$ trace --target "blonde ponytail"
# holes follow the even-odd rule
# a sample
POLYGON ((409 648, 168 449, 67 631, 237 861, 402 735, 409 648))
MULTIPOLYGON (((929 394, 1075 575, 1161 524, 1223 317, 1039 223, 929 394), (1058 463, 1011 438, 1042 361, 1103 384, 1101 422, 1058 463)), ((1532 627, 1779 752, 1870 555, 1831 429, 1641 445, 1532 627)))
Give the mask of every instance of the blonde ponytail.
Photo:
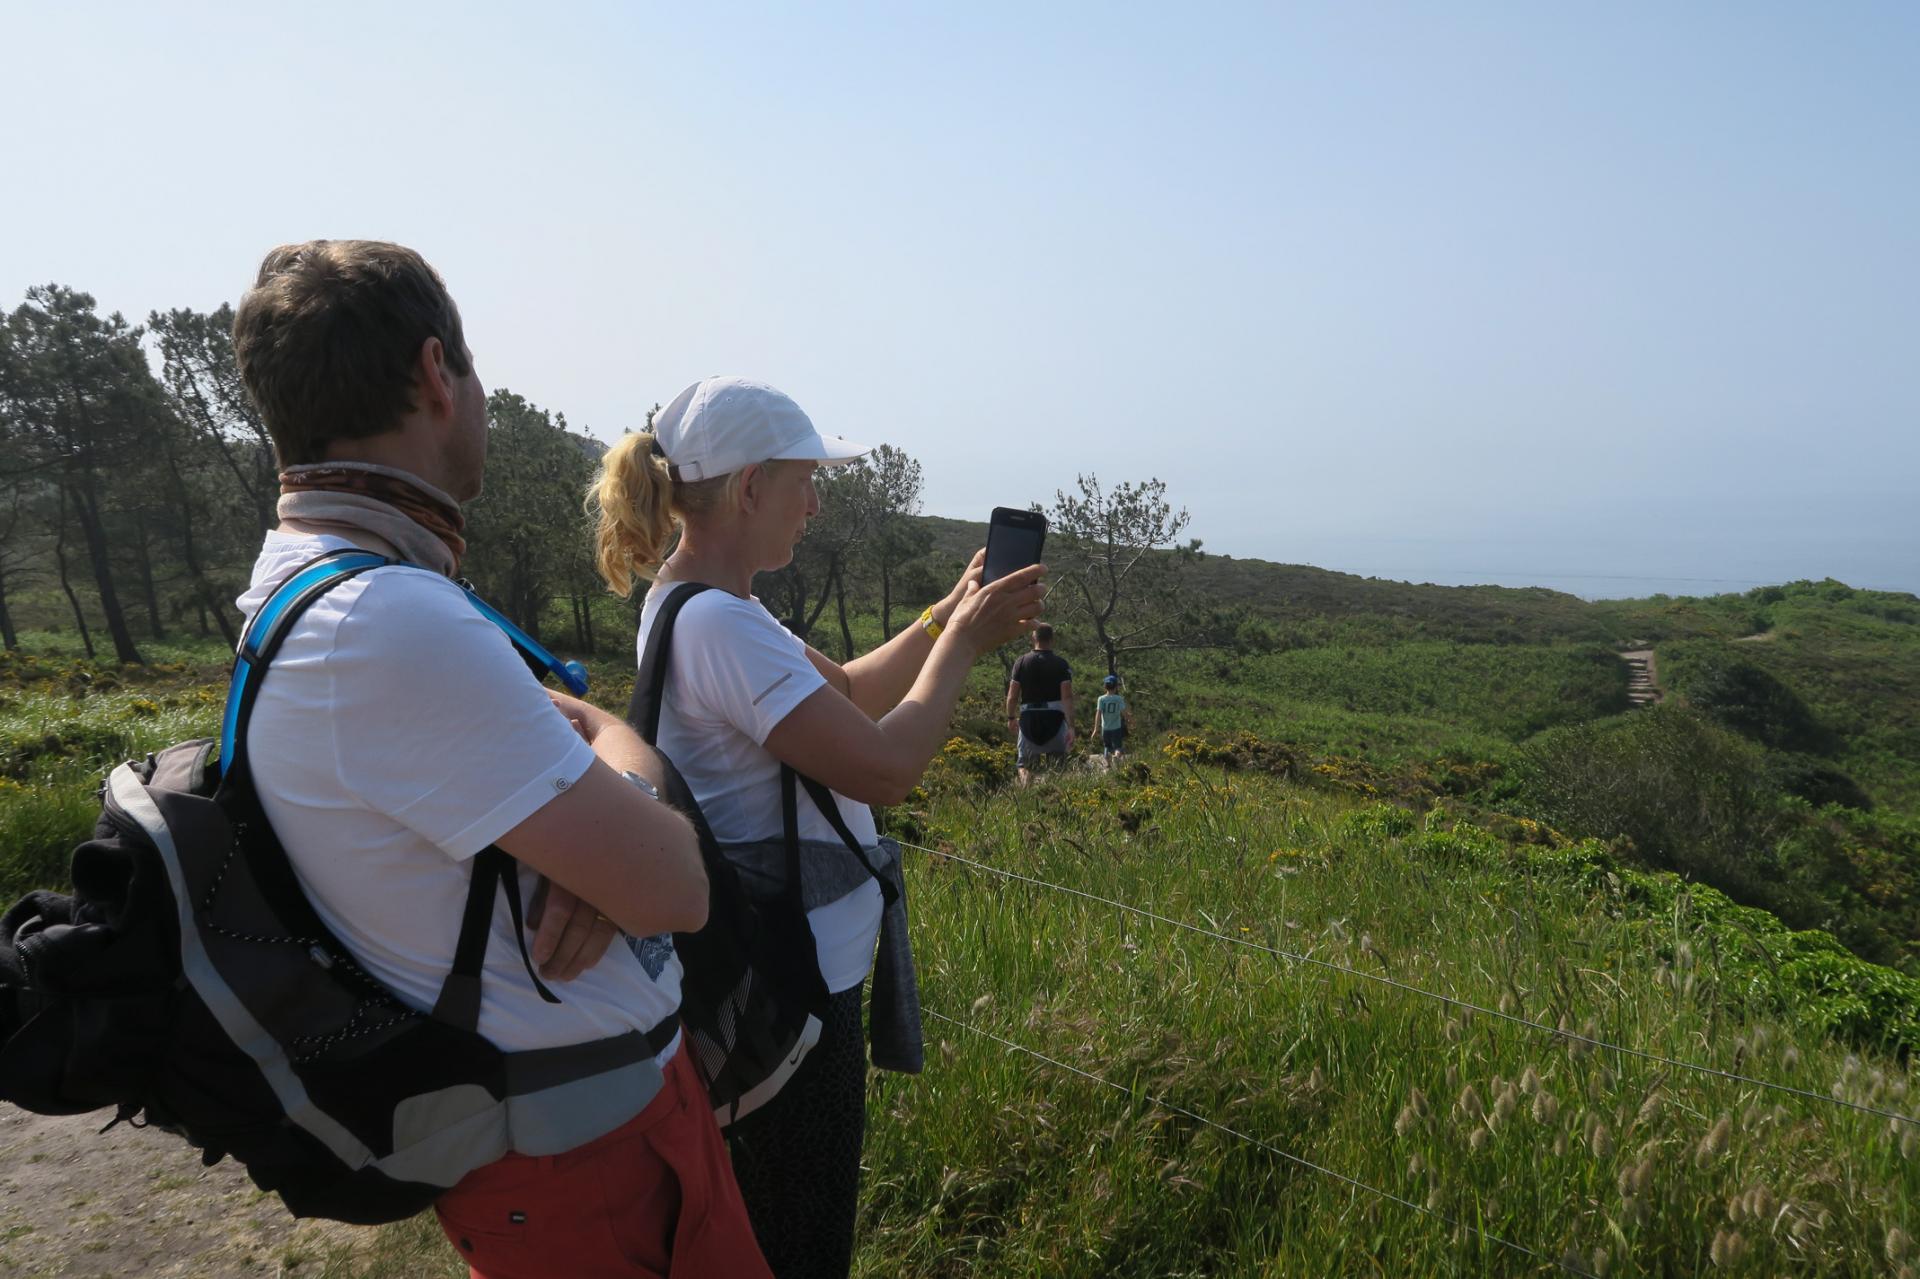
POLYGON ((644 431, 623 435, 603 456, 601 469, 587 493, 586 510, 595 520, 595 565, 612 591, 623 598, 630 597, 638 578, 652 579, 670 551, 678 525, 673 508, 674 485, 665 458, 656 453, 653 433, 644 431))

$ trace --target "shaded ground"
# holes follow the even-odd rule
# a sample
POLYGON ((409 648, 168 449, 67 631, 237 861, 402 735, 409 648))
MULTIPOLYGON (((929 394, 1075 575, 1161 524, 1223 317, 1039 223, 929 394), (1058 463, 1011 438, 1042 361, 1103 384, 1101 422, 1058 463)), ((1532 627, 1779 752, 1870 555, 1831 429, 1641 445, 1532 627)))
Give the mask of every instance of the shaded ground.
POLYGON ((276 1198, 260 1193, 231 1159, 206 1169, 186 1142, 168 1134, 119 1125, 105 1135, 98 1132, 108 1114, 46 1118, 0 1104, 0 1279, 126 1277, 221 1279, 317 1274, 321 1255, 369 1233, 331 1223, 295 1221, 276 1198))

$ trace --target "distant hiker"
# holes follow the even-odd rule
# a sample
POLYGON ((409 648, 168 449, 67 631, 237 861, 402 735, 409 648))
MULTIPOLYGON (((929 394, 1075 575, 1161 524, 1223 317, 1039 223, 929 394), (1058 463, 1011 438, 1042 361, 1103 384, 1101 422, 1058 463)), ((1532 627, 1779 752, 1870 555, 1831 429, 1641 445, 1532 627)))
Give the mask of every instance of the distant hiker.
POLYGON ((1115 760, 1122 756, 1126 737, 1131 725, 1131 713, 1125 699, 1119 692, 1120 681, 1118 675, 1110 673, 1103 680, 1103 692, 1096 702, 1097 719, 1101 737, 1103 768, 1110 769, 1115 760))
POLYGON ((504 1150, 438 1198, 438 1219, 475 1279, 538 1279, 542 1276, 767 1275, 699 1075, 679 1031, 680 971, 670 934, 702 927, 709 888, 692 825, 650 795, 663 779, 657 754, 614 714, 541 687, 508 638, 455 581, 464 549, 460 504, 479 496, 488 441, 488 399, 443 280, 416 252, 391 243, 321 240, 273 249, 235 313, 234 346, 239 370, 267 425, 280 466, 279 526, 268 532, 240 607, 251 618, 282 583, 321 555, 364 547, 390 560, 330 589, 293 622, 259 691, 244 742, 259 800, 313 909, 366 973, 415 1010, 448 1020, 471 1015, 480 1036, 548 1075, 591 1045, 618 1071, 599 1087, 555 1086, 513 1098, 496 1134, 472 1096, 452 1087, 407 1120, 417 1127, 477 1116, 447 1131, 447 1149, 504 1150), (472 883, 485 867, 505 882, 484 915, 479 981, 447 994, 472 883), (532 898, 543 875, 550 884, 538 932, 521 929, 521 897, 532 898), (525 961, 529 941, 550 992, 525 961), (641 942, 610 946, 621 931, 641 942))
POLYGON ((1032 651, 1022 656, 1012 668, 1005 706, 1008 728, 1017 740, 1017 765, 1021 784, 1027 783, 1043 756, 1057 763, 1065 758, 1074 743, 1072 669, 1065 659, 1053 651, 1054 628, 1044 622, 1032 628, 1032 651))
POLYGON ((654 636, 671 625, 673 658, 665 669, 656 741, 682 774, 722 851, 763 910, 805 910, 793 963, 817 966, 825 997, 817 1045, 724 1130, 760 1246, 780 1279, 844 1278, 851 1267, 867 1099, 868 1027, 863 1027, 863 991, 872 975, 871 1056, 875 1067, 917 1071, 922 1049, 895 846, 879 838, 870 804, 899 804, 946 741, 953 711, 978 657, 1019 635, 1041 610, 1043 565, 980 586, 985 554, 977 554, 949 593, 874 650, 840 665, 814 650, 780 624, 752 593, 754 576, 785 567, 819 504, 814 477, 821 467, 851 461, 866 449, 820 433, 794 400, 763 382, 715 376, 688 387, 643 431, 624 436, 607 451, 589 503, 597 514, 597 567, 615 593, 629 596, 639 578, 654 579, 643 604, 637 641, 643 668, 654 636), (794 829, 799 883, 790 879, 786 830, 794 829))

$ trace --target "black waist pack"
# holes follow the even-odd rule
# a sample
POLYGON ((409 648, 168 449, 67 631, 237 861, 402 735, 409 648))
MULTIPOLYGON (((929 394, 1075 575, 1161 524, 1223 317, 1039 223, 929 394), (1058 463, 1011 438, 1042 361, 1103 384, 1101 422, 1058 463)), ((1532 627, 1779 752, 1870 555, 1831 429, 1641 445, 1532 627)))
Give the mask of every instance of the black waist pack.
POLYGON ((371 1225, 415 1215, 470 1171, 511 1151, 553 1155, 590 1141, 635 1115, 661 1086, 654 1058, 670 1042, 678 1023, 552 1049, 505 1053, 477 1033, 482 974, 496 900, 502 893, 524 946, 516 863, 496 848, 478 853, 451 969, 431 1013, 406 1006, 357 964, 316 915, 262 809, 246 766, 245 733, 262 677, 289 628, 313 599, 353 575, 394 562, 367 552, 326 555, 295 572, 252 620, 235 661, 222 741, 188 741, 112 771, 93 838, 72 855, 72 893, 30 893, 0 919, 0 1098, 39 1114, 76 1114, 112 1107, 117 1118, 179 1133, 211 1163, 230 1154, 295 1214, 371 1225))
MULTIPOLYGON (((682 1014, 689 1047, 706 1083, 718 1122, 724 1127, 773 1098, 819 1040, 828 997, 802 895, 797 792, 804 788, 839 836, 877 882, 889 907, 899 890, 875 865, 849 830, 828 787, 782 765, 782 793, 787 865, 784 890, 777 901, 755 903, 716 841, 689 786, 672 762, 660 753, 666 782, 661 798, 690 818, 696 829, 710 888, 708 920, 700 932, 674 935, 674 946, 683 963, 682 1014)), ((681 583, 663 599, 646 641, 627 719, 646 742, 656 748, 674 627, 681 609, 695 596, 715 588, 701 583, 681 583)))

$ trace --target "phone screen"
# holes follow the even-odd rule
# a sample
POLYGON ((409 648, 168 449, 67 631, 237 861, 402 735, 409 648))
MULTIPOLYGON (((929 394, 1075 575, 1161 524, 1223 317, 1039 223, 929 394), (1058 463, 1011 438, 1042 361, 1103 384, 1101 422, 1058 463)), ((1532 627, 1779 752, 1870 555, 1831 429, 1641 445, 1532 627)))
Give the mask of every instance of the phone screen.
POLYGON ((1022 527, 994 522, 989 528, 984 569, 983 583, 989 583, 1038 562, 1044 533, 1044 527, 1022 527))

